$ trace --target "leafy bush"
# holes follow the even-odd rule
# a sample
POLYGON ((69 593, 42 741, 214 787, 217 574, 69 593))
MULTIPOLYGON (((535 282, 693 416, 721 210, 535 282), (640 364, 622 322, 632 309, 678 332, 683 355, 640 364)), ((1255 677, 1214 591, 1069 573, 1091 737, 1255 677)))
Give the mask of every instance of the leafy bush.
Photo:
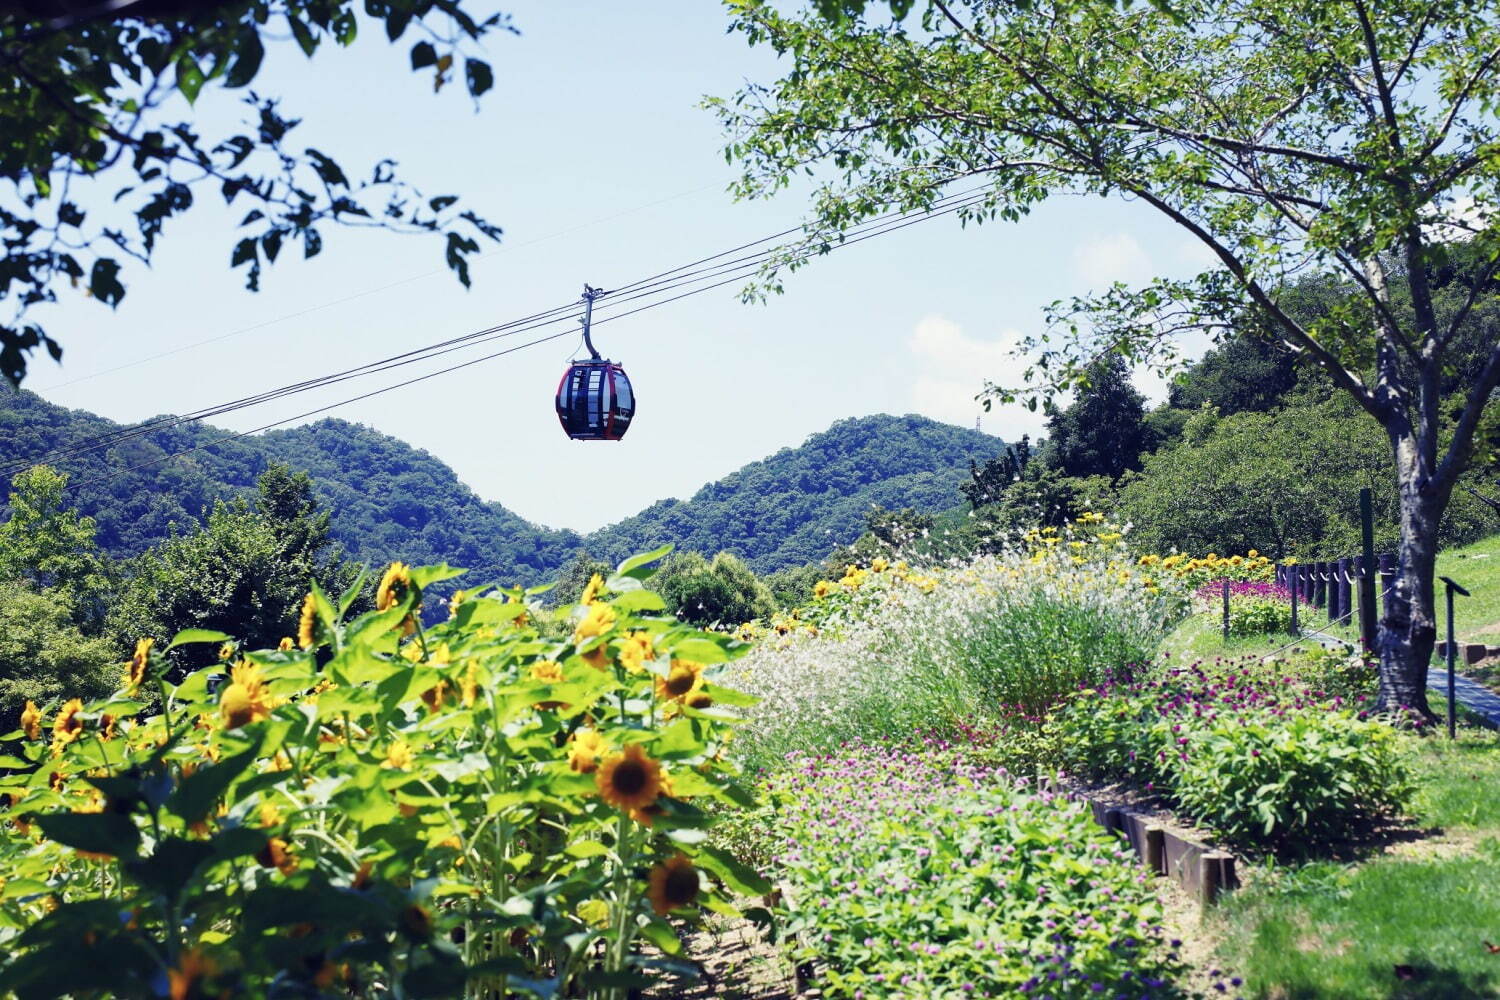
POLYGON ((1253 665, 1253 660, 1211 670, 1202 665, 1166 670, 1144 682, 1106 685, 1079 693, 1048 722, 1066 768, 1095 776, 1127 779, 1163 795, 1189 818, 1237 844, 1298 852, 1343 838, 1355 822, 1402 807, 1412 791, 1400 735, 1383 721, 1371 718, 1340 696, 1312 688, 1297 677, 1253 665))
POLYGON ((823 996, 846 998, 929 998, 1016 997, 1038 990, 1053 998, 1175 996, 1171 980, 1181 968, 1161 937, 1161 910, 1122 846, 1093 824, 1087 806, 1060 796, 1035 793, 1003 772, 977 768, 942 746, 912 752, 855 745, 825 757, 799 756, 761 787, 775 821, 762 827, 780 841, 776 854, 791 891, 784 928, 803 942, 799 958, 817 957, 827 965, 823 996))
MULTIPOLYGON (((305 600, 297 640, 238 656, 169 684, 163 652, 143 642, 125 672, 125 688, 103 702, 26 708, 0 788, 11 803, 0 845, 1 993, 26 998, 100 993, 127 996, 212 996, 588 996, 620 1000, 669 958, 644 959, 641 939, 668 956, 680 949, 667 915, 726 903, 726 892, 763 893, 770 886, 735 859, 704 843, 710 801, 723 810, 752 804, 723 757, 731 706, 747 700, 716 681, 741 644, 658 616, 662 601, 639 586, 649 569, 636 558, 607 582, 592 580, 563 640, 542 640, 530 622, 541 610, 519 589, 454 598, 448 622, 422 628, 422 590, 458 572, 391 566, 377 591, 377 609, 346 621, 358 584, 334 602, 315 589, 305 600), (155 687, 163 711, 145 717, 136 693, 155 687)), ((173 642, 221 644, 222 634, 191 630, 173 642)))

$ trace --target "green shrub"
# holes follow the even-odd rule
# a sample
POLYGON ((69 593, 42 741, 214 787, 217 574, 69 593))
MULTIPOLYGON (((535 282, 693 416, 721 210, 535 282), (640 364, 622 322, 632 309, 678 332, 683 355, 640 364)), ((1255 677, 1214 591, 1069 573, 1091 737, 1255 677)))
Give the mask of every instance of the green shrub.
POLYGON ((1291 627, 1291 604, 1270 598, 1245 596, 1247 597, 1231 597, 1229 612, 1229 633, 1234 636, 1254 636, 1289 632, 1291 627))
POLYGON ((1401 807, 1409 800, 1411 785, 1401 736, 1388 725, 1278 669, 1241 663, 1212 672, 1200 666, 1170 671, 1140 683, 1105 686, 1077 694, 1048 724, 1066 769, 1096 777, 1128 780, 1162 795, 1187 818, 1238 844, 1301 854, 1345 837, 1353 824, 1401 807))
POLYGON ((761 785, 774 816, 781 872, 791 891, 783 928, 803 942, 798 958, 818 957, 825 965, 824 997, 954 1000, 977 997, 1016 997, 1038 988, 1052 998, 1173 996, 1180 965, 1162 937, 1160 908, 1126 849, 1096 826, 1083 803, 1030 790, 1001 771, 973 766, 942 747, 921 752, 853 746, 828 757, 796 757, 789 768, 761 785))

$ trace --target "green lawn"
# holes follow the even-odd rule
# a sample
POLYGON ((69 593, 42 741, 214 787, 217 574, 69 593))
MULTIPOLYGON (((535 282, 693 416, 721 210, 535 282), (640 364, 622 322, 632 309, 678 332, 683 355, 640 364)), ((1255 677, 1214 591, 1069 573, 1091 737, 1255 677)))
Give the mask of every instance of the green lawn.
MULTIPOLYGON (((1245 980, 1244 995, 1267 1000, 1359 1000, 1363 999, 1442 1000, 1500 996, 1500 952, 1491 952, 1486 943, 1500 945, 1500 734, 1466 727, 1455 744, 1440 736, 1411 740, 1415 792, 1408 832, 1354 864, 1329 861, 1251 871, 1246 888, 1231 895, 1208 917, 1207 933, 1219 942, 1214 961, 1245 980)), ((1468 609, 1467 635, 1480 635, 1478 622, 1500 622, 1500 541, 1500 537, 1442 555, 1439 571, 1470 587, 1476 595, 1468 609)), ((1163 641, 1162 650, 1187 659, 1265 655, 1291 642, 1291 636, 1223 639, 1217 617, 1201 613, 1185 620, 1163 641)), ((1324 618, 1304 623, 1311 627, 1327 624, 1324 618)), ((1500 641, 1498 624, 1489 640, 1500 641)))
MULTIPOLYGON (((1456 597, 1455 602, 1456 635, 1462 640, 1500 644, 1500 534, 1462 548, 1448 550, 1440 554, 1437 561, 1437 575, 1449 577, 1470 591, 1471 597, 1456 597)), ((1442 584, 1439 583, 1439 614, 1443 614, 1442 599, 1442 584)), ((1446 623, 1440 623, 1441 636, 1446 623)))
POLYGON ((1360 864, 1315 863, 1294 869, 1277 869, 1224 901, 1214 919, 1223 940, 1219 959, 1245 979, 1246 996, 1308 1000, 1356 1000, 1360 998, 1471 998, 1500 996, 1500 956, 1487 945, 1500 938, 1500 736, 1469 730, 1456 745, 1439 738, 1423 739, 1414 753, 1418 784, 1413 829, 1423 833, 1414 840, 1394 843, 1360 864))

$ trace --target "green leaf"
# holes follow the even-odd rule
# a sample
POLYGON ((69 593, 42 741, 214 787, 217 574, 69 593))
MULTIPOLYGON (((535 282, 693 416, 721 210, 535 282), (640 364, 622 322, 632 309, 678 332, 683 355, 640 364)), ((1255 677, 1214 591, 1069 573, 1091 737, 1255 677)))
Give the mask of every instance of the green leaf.
POLYGON ((212 858, 215 852, 210 842, 176 837, 167 837, 158 842, 149 857, 124 862, 123 869, 131 876, 150 889, 174 898, 191 879, 201 865, 212 858))
POLYGON ((477 98, 487 91, 492 88, 494 80, 492 70, 488 63, 477 59, 470 58, 465 60, 466 83, 471 96, 477 98))
POLYGON ((307 56, 311 56, 317 48, 318 40, 305 22, 289 12, 287 18, 293 35, 299 45, 307 56))
POLYGON ((663 611, 667 608, 661 597, 654 592, 643 589, 633 589, 610 600, 610 604, 618 610, 630 613, 663 611))
POLYGON ((772 886, 764 877, 723 849, 705 845, 699 848, 696 859, 702 867, 718 876, 732 889, 744 895, 762 896, 771 893, 772 886))
POLYGON ((110 813, 86 813, 65 812, 37 815, 36 821, 46 835, 56 842, 79 850, 125 858, 133 857, 140 843, 140 833, 129 817, 110 813))
POLYGON ((435 65, 437 61, 437 55, 435 49, 431 43, 423 41, 413 46, 411 53, 411 66, 414 71, 428 66, 435 65))
POLYGON ((237 88, 248 85, 257 74, 264 56, 264 49, 257 29, 248 26, 240 34, 234 62, 230 67, 225 77, 224 87, 237 88))
POLYGON ((183 645, 202 643, 218 643, 223 642, 232 638, 228 634, 213 630, 192 628, 179 631, 165 649, 169 651, 183 645))
POLYGON ((95 298, 113 308, 124 298, 125 289, 118 279, 119 265, 114 259, 102 258, 94 262, 90 275, 89 292, 95 298))
POLYGON ((682 943, 670 926, 664 921, 658 918, 654 918, 640 927, 640 934, 664 953, 670 955, 678 955, 682 949, 682 943))
POLYGON ((190 104, 195 101, 202 88, 205 81, 205 76, 202 70, 190 54, 184 52, 179 56, 176 66, 177 71, 176 76, 177 86, 179 90, 186 98, 190 104))
POLYGON ((649 552, 635 555, 627 559, 618 565, 616 571, 618 575, 639 579, 648 578, 656 570, 648 568, 650 564, 663 558, 673 550, 673 544, 669 543, 649 552))
POLYGON ((167 810, 190 824, 204 819, 229 787, 255 760, 260 750, 261 738, 257 737, 249 748, 216 764, 201 768, 183 781, 167 801, 167 810))

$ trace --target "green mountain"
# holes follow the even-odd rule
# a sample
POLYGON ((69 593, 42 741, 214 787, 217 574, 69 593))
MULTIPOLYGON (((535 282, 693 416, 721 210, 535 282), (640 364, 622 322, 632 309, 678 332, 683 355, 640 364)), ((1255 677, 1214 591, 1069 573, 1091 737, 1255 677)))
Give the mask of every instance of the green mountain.
MULTIPOLYGON (((321 500, 333 514, 333 535, 350 556, 376 565, 395 556, 412 563, 445 561, 470 568, 475 578, 539 582, 555 575, 580 548, 611 562, 666 542, 707 552, 734 551, 762 573, 810 562, 858 536, 871 505, 936 512, 954 506, 970 460, 993 457, 1004 445, 995 437, 918 417, 878 415, 841 421, 795 448, 786 448, 701 489, 690 500, 663 500, 631 518, 586 536, 531 523, 497 503, 483 502, 437 457, 367 427, 336 419, 224 442, 222 430, 199 424, 149 431, 56 463, 71 478, 73 502, 99 524, 99 543, 112 557, 127 558, 200 521, 215 499, 251 491, 258 476, 271 462, 282 462, 312 475, 321 500)), ((52 405, 34 394, 0 389, 0 464, 20 463, 124 428, 97 415, 52 405)))
POLYGON ((967 479, 970 458, 980 463, 997 455, 1005 447, 999 438, 912 415, 900 416, 878 415, 841 420, 796 448, 785 448, 700 489, 690 500, 663 499, 635 516, 587 536, 592 555, 611 562, 670 541, 682 548, 712 553, 725 548, 742 557, 758 572, 767 573, 820 560, 836 545, 852 542, 865 528, 865 513, 873 506, 936 513, 960 504, 959 484, 967 479))

